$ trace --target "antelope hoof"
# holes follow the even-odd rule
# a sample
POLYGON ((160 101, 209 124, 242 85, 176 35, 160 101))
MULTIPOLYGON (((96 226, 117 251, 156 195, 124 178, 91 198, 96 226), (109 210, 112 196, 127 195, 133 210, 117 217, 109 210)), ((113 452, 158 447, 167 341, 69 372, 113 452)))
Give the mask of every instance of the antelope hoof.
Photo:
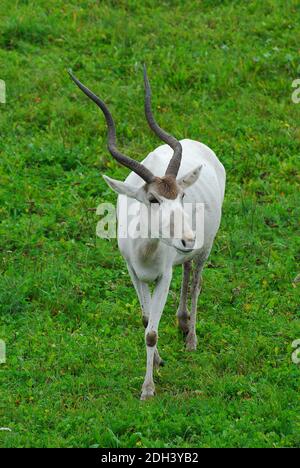
POLYGON ((155 389, 154 385, 149 385, 151 384, 144 386, 143 385, 141 397, 140 399, 143 400, 147 400, 153 398, 155 395, 155 389))
POLYGON ((193 332, 189 332, 186 339, 186 350, 189 351, 196 351, 197 347, 197 337, 195 333, 193 332))

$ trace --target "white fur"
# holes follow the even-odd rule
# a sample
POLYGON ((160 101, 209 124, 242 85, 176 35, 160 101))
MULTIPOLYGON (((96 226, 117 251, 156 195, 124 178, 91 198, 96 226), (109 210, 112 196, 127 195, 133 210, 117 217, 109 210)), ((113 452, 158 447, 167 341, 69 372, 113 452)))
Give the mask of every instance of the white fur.
MULTIPOLYGON (((184 202, 191 203, 201 203, 205 204, 204 219, 204 243, 202 247, 187 253, 176 250, 176 241, 165 242, 161 239, 119 238, 118 243, 121 252, 127 263, 129 272, 139 297, 144 317, 148 318, 148 325, 145 332, 145 337, 150 331, 158 333, 159 322, 167 297, 172 276, 172 266, 184 263, 195 258, 200 259, 202 267, 209 254, 221 220, 221 211, 225 188, 225 169, 212 150, 203 144, 186 138, 180 142, 182 146, 182 160, 177 178, 185 192, 184 202), (148 282, 157 281, 152 296, 150 292, 148 282), (187 183, 186 176, 190 171, 195 171, 194 175, 189 174, 187 183), (202 168, 200 176, 200 165, 202 168)), ((109 185, 115 190, 132 198, 127 199, 128 207, 137 200, 143 202, 143 194, 141 189, 145 183, 138 175, 132 172, 125 181, 126 186, 111 179, 106 178, 109 185)), ((173 150, 167 145, 162 145, 148 155, 142 163, 156 176, 163 177, 173 154, 173 150)), ((148 398, 154 394, 153 365, 159 358, 156 346, 147 346, 147 369, 144 383, 142 389, 142 399, 148 398)), ((130 222, 132 217, 127 215, 124 197, 118 196, 118 216, 119 226, 126 222, 130 222)), ((163 199, 162 205, 166 208, 182 210, 182 204, 178 197, 174 200, 163 199)), ((186 237, 190 236, 191 232, 185 232, 186 237)))

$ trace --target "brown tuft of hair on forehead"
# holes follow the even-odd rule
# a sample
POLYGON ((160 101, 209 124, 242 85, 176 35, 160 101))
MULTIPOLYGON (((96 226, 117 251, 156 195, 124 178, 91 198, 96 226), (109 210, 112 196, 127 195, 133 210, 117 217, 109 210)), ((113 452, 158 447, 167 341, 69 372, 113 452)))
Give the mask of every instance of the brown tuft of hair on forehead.
POLYGON ((160 195, 166 198, 171 199, 176 199, 177 196, 179 192, 176 180, 173 176, 168 175, 163 177, 162 178, 156 177, 154 183, 153 181, 153 185, 158 193, 160 195))

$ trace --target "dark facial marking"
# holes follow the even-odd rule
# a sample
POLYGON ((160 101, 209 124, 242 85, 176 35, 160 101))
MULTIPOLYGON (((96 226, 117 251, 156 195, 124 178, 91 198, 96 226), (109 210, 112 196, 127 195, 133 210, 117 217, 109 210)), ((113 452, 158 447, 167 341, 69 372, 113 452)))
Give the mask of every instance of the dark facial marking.
POLYGON ((163 177, 156 177, 154 182, 153 182, 147 186, 146 190, 149 191, 152 187, 159 195, 169 199, 176 199, 179 192, 179 188, 176 182, 176 179, 172 176, 165 176, 163 177))

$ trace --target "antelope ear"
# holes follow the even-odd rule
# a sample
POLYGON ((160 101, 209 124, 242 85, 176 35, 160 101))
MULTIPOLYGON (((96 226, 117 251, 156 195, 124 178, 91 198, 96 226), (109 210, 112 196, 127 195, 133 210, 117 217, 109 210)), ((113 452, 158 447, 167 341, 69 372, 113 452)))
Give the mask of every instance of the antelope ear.
POLYGON ((138 188, 135 187, 130 184, 114 179, 111 178, 105 175, 103 175, 103 177, 106 182, 110 187, 113 190, 119 194, 124 195, 128 197, 133 198, 143 203, 145 202, 145 192, 144 187, 138 188))
POLYGON ((184 177, 180 178, 177 182, 178 184, 183 190, 189 187, 195 183, 198 179, 200 175, 203 165, 200 165, 200 166, 187 173, 184 177))

